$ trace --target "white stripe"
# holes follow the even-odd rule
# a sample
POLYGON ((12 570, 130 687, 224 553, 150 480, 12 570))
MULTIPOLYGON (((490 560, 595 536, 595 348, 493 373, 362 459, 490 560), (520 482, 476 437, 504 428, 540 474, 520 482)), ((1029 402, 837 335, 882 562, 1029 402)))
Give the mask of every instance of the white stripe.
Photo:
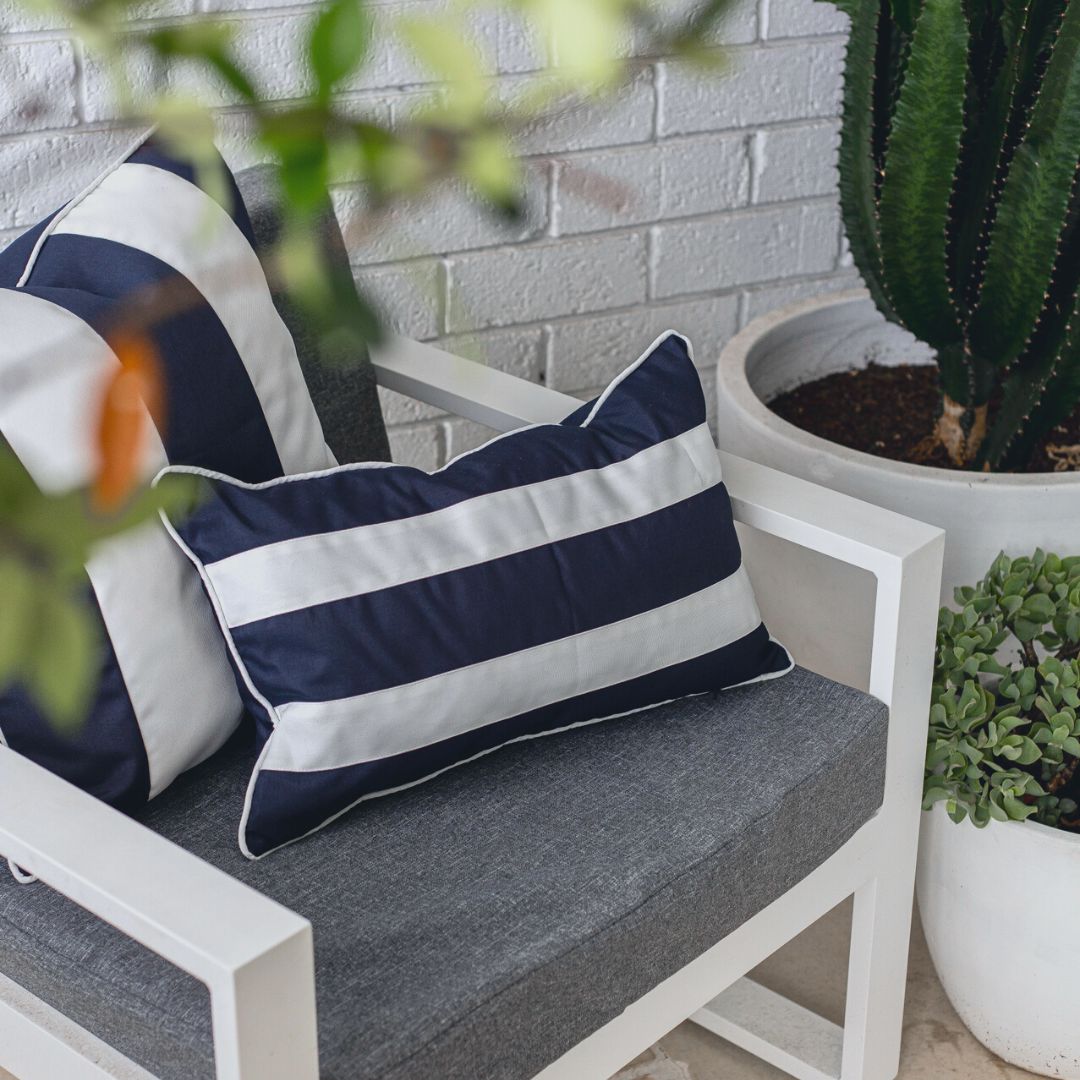
MULTIPOLYGON (((0 430, 39 488, 48 493, 62 493, 88 484, 96 472, 99 459, 97 440, 98 409, 109 377, 119 366, 119 360, 104 341, 85 321, 65 309, 26 292, 2 289, 0 299, 0 430)), ((146 416, 142 475, 150 477, 167 462, 162 443, 150 419, 146 416)))
POLYGON ((434 576, 625 522, 677 503, 720 481, 720 462, 705 424, 608 466, 482 495, 429 513, 403 519, 286 540, 246 551, 207 565, 206 572, 218 596, 227 625, 233 626, 434 576))
POLYGON ((239 353, 261 405, 284 471, 296 472, 335 464, 307 389, 291 337, 274 306, 259 259, 238 227, 219 205, 196 186, 167 171, 152 166, 128 163, 111 172, 83 202, 72 208, 53 230, 53 235, 75 234, 115 241, 150 254, 172 267, 198 290, 217 314, 239 353))
MULTIPOLYGON (((156 520, 97 547, 86 565, 147 752, 152 796, 223 743, 240 718, 242 707, 211 609, 189 564, 156 520)), ((41 298, 19 291, 0 291, 0 431, 40 488, 57 493, 88 485, 96 469, 96 407, 108 376, 120 363, 104 341, 78 316, 41 298)), ((165 464, 165 450, 148 415, 143 473, 150 476, 165 464)))
POLYGON ((277 708, 277 724, 267 746, 260 768, 288 771, 311 771, 348 766, 407 752, 544 706, 654 672, 731 644, 753 631, 761 621, 745 568, 712 586, 671 603, 604 626, 422 680, 358 696, 324 702, 293 702, 277 708))
POLYGON ((148 758, 151 798, 157 795, 182 772, 209 756, 224 743, 242 717, 242 705, 216 620, 189 562, 156 520, 98 546, 86 565, 135 715, 148 758))

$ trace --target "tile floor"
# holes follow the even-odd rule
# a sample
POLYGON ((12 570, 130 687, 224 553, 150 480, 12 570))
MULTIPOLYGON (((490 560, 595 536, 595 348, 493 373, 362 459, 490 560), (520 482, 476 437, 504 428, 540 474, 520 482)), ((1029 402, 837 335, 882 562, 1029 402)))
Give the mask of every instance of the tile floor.
MULTIPOLYGON (((913 934, 899 1080, 1030 1080, 1032 1074, 1004 1063, 982 1047, 968 1032, 948 1002, 934 972, 920 927, 916 925, 913 934)), ((843 904, 760 967, 755 974, 760 981, 838 1023, 842 1023, 850 904, 843 904)), ((780 1080, 788 1075, 690 1023, 682 1025, 622 1071, 612 1080, 780 1080)))
MULTIPOLYGON (((968 1033, 948 1003, 934 973, 920 929, 916 925, 912 945, 900 1080, 1022 1080, 1032 1075, 1008 1065, 991 1055, 968 1033)), ((777 991, 783 992, 838 1023, 842 1022, 847 938, 851 910, 843 904, 759 968, 755 976, 777 991)), ((611 1080, 780 1080, 786 1075, 692 1024, 683 1024, 611 1080)), ((0 1080, 18 1080, 1 1070, 0 1080)))

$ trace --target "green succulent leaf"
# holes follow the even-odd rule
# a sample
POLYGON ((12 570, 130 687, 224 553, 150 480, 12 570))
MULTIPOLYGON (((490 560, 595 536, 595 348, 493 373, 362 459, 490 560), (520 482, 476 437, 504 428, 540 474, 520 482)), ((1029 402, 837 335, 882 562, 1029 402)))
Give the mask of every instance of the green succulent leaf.
POLYGON ((1024 138, 1014 154, 1003 189, 990 240, 985 277, 969 330, 970 345, 977 354, 1003 367, 1015 362, 1027 345, 1044 306, 1066 218, 1080 150, 1080 5, 1067 6, 1024 138))
POLYGON ((951 0, 925 0, 913 37, 905 75, 897 101, 887 153, 880 205, 882 261, 886 291, 907 328, 938 349, 955 344, 962 335, 949 281, 947 246, 951 200, 963 130, 968 32, 963 6, 951 0))
POLYGON ((840 203, 845 229, 853 259, 878 308, 892 321, 900 321, 889 299, 882 281, 882 262, 877 203, 877 168, 874 157, 875 121, 874 111, 875 59, 878 47, 878 28, 882 16, 879 0, 846 0, 845 9, 852 17, 844 79, 843 116, 839 154, 840 170, 840 203))

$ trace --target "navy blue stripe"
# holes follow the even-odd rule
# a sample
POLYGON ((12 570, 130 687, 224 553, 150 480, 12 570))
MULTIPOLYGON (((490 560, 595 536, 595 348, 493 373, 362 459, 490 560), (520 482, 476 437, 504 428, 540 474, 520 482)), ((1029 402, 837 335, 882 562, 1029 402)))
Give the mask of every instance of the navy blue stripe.
MULTIPOLYGON (((197 170, 191 162, 181 159, 151 138, 127 158, 128 163, 147 165, 172 173, 205 191, 199 183, 197 170)), ((253 248, 257 248, 253 229, 243 200, 231 171, 220 157, 216 155, 216 163, 221 171, 221 178, 225 181, 227 196, 225 203, 219 203, 230 216, 253 248)))
POLYGON ((345 698, 419 680, 589 630, 662 606, 711 586, 737 570, 741 561, 726 491, 719 485, 675 505, 618 525, 440 575, 255 622, 233 629, 234 641, 257 687, 272 704, 345 698), (712 546, 708 560, 700 557, 704 537, 712 546))
POLYGON ((172 267, 148 253, 112 241, 72 234, 52 236, 40 254, 26 291, 66 308, 106 337, 123 317, 124 307, 157 286, 168 289, 180 310, 154 321, 150 329, 166 379, 165 415, 161 433, 169 461, 228 473, 251 483, 278 477, 283 471, 273 438, 247 371, 224 325, 199 291, 172 267))
POLYGON ((21 277, 38 238, 55 216, 54 212, 10 243, 0 254, 0 287, 14 288, 21 277))
MULTIPOLYGON (((763 625, 755 631, 727 647, 649 675, 552 705, 410 752, 374 762, 325 771, 294 773, 262 769, 254 788, 246 832, 248 849, 257 856, 312 830, 362 797, 398 788, 522 736, 538 734, 599 717, 610 716, 682 696, 721 689, 744 680, 748 672, 761 673, 781 672, 791 663, 784 649, 770 641, 763 625)), ((722 711, 718 709, 717 738, 722 738, 722 711)), ((589 732, 567 733, 567 737, 589 738, 589 732)))
POLYGON ((150 790, 149 765, 136 716, 96 602, 92 597, 91 610, 99 625, 100 638, 103 645, 101 673, 93 703, 85 722, 71 733, 62 733, 41 713, 25 689, 17 683, 0 695, 0 728, 10 748, 113 806, 130 813, 147 802, 150 790))
POLYGON ((480 495, 604 467, 703 424, 705 420, 705 405, 699 378, 680 339, 670 338, 614 389, 588 428, 555 425, 516 432, 459 459, 434 476, 403 466, 369 469, 340 469, 300 482, 287 482, 253 493, 224 482, 215 484, 218 497, 185 523, 183 536, 207 563, 278 541, 414 516, 450 506, 480 495))

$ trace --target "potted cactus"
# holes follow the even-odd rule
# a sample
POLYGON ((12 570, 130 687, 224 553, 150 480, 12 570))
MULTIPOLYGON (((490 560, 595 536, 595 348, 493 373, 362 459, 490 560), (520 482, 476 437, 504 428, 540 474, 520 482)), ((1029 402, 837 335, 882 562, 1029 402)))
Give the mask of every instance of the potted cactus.
POLYGON ((956 610, 941 609, 924 784, 924 820, 918 880, 919 906, 931 954, 949 998, 972 1032, 997 1055, 1032 1071, 1069 1080, 1080 1080, 1080 1033, 1070 996, 1030 992, 1030 988, 1068 985, 1080 947, 1080 926, 1070 913, 1080 892, 1080 571, 1080 556, 1063 559, 1037 551, 1032 557, 998 557, 978 585, 956 589, 956 610), (1005 934, 986 934, 994 926, 1008 926, 1005 934))
POLYGON ((1001 548, 1011 553, 1066 546, 1080 531, 1080 22, 1080 4, 1059 0, 838 0, 850 19, 839 158, 840 198, 850 249, 867 291, 811 301, 752 322, 725 350, 719 368, 719 429, 727 448, 942 526, 948 531, 944 597, 957 585, 975 579, 1001 548))

